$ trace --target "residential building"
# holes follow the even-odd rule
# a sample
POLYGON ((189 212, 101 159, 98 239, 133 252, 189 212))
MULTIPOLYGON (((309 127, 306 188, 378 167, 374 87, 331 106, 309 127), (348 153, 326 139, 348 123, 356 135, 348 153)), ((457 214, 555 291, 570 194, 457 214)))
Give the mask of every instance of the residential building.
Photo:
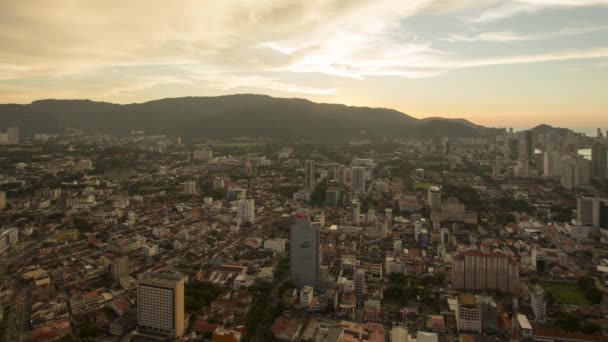
POLYGON ((458 331, 473 331, 481 334, 481 317, 480 308, 475 295, 471 294, 460 294, 458 297, 456 315, 457 327, 458 331))
POLYGON ((0 253, 2 253, 8 249, 8 248, 17 244, 18 240, 18 232, 17 228, 8 228, 0 230, 0 253))
POLYGON ((540 324, 545 324, 547 317, 547 304, 545 300, 544 293, 543 289, 539 286, 535 286, 530 293, 530 297, 532 310, 535 316, 535 321, 540 324))
POLYGON ((460 251, 453 256, 452 279, 452 285, 454 289, 474 291, 481 290, 499 290, 506 293, 516 293, 519 282, 519 264, 515 258, 500 251, 492 252, 487 252, 474 249, 466 249, 460 251))
POLYGON ((130 274, 130 265, 128 256, 122 256, 113 260, 111 266, 111 272, 113 277, 117 282, 121 278, 130 274))
POLYGON ((185 181, 183 190, 185 194, 190 195, 197 194, 197 185, 196 181, 185 181))
POLYGON ((254 223, 255 219, 255 208, 254 199, 243 199, 238 201, 237 208, 237 214, 243 223, 244 222, 254 223))
POLYGON ((354 292, 356 294, 364 294, 365 292, 365 269, 361 268, 355 270, 353 278, 354 292))
POLYGON ((13 145, 19 144, 19 129, 16 127, 9 127, 7 130, 7 140, 8 144, 13 145))
POLYGON ((365 175, 366 169, 363 167, 352 167, 351 172, 352 173, 351 180, 352 188, 352 192, 356 194, 364 194, 366 191, 366 182, 365 175))
POLYGON ((138 280, 137 302, 138 324, 138 332, 145 335, 160 336, 166 338, 178 338, 183 336, 186 325, 184 318, 184 286, 186 279, 184 276, 173 274, 149 274, 142 275, 138 280))
POLYGON ((314 160, 306 160, 305 163, 305 188, 312 190, 314 189, 316 184, 315 171, 315 165, 314 160))
POLYGON ((592 148, 591 169, 591 175, 596 178, 608 178, 608 144, 603 144, 595 143, 592 148))
POLYGON ((310 216, 306 213, 297 213, 295 217, 295 224, 291 227, 290 236, 290 253, 291 275, 292 281, 297 287, 301 288, 305 286, 315 286, 319 270, 321 258, 320 251, 320 235, 319 228, 311 222, 310 216))
POLYGON ((427 201, 429 206, 432 211, 439 210, 441 209, 442 202, 441 197, 441 190, 437 187, 430 187, 427 192, 427 201))

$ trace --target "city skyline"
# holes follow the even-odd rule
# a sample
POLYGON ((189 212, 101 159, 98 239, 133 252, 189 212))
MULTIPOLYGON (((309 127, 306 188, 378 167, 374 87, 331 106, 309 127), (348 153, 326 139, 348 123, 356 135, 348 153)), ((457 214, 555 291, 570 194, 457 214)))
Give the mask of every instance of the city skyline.
POLYGON ((140 2, 120 3, 116 2, 90 3, 59 1, 50 6, 41 6, 32 2, 5 3, 0 6, 0 39, 4 48, 0 55, 0 103, 26 103, 43 98, 82 98, 119 103, 132 103, 167 97, 219 95, 237 93, 260 93, 281 97, 302 97, 317 102, 392 108, 418 118, 431 117, 465 118, 478 124, 496 127, 530 127, 543 123, 578 129, 607 126, 607 107, 601 90, 608 86, 608 47, 603 40, 608 29, 604 21, 608 9, 606 0, 525 0, 509 1, 479 0, 417 1, 323 1, 282 3, 253 1, 213 5, 196 2, 184 2, 170 7, 140 2))

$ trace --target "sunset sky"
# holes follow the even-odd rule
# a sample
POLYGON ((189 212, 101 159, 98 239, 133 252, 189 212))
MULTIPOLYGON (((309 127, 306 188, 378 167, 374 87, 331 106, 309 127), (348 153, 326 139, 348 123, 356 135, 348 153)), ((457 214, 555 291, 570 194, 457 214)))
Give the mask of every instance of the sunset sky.
POLYGON ((0 0, 0 103, 26 103, 43 98, 83 98, 121 103, 141 102, 165 97, 206 96, 239 93, 260 93, 282 97, 303 97, 314 101, 393 108, 416 117, 463 117, 483 125, 524 127, 542 123, 568 127, 608 127, 608 0, 410 0, 204 1, 110 1, 56 0, 52 1, 0 0))

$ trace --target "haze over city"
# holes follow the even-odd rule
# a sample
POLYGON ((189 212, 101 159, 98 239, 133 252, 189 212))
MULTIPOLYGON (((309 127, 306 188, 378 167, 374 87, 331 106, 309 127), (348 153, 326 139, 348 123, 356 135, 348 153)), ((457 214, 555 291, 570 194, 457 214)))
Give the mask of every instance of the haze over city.
POLYGON ((72 99, 81 98, 118 103, 142 102, 166 97, 209 96, 237 93, 259 93, 282 97, 302 97, 318 102, 392 108, 419 118, 436 116, 467 119, 478 124, 496 127, 531 127, 544 122, 566 127, 590 127, 608 123, 605 91, 608 87, 607 2, 603 0, 470 0, 354 1, 325 0, 305 1, 233 1, 227 2, 181 1, 168 6, 164 1, 116 1, 90 2, 59 0, 51 4, 32 1, 1 1, 0 7, 0 103, 24 103, 49 98, 72 99))

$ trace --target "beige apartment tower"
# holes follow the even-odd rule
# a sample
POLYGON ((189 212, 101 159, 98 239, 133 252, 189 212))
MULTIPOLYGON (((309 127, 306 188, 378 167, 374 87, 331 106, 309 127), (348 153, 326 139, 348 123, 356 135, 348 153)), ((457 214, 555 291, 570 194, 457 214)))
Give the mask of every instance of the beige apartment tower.
POLYGON ((183 336, 185 328, 184 315, 184 287, 186 279, 183 275, 175 274, 145 274, 138 279, 137 307, 138 313, 138 332, 143 335, 150 336, 157 336, 160 338, 177 338, 183 336))

